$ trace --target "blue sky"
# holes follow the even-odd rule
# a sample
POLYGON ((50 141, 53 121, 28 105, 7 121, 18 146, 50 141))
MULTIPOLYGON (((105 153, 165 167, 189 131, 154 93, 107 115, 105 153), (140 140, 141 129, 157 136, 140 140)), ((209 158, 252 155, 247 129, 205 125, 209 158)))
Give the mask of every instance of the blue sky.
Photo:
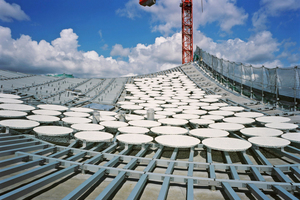
MULTIPOLYGON (((0 0, 0 69, 5 69, 35 74, 54 73, 71 73, 78 77, 115 77, 119 76, 150 73, 178 66, 181 62, 181 11, 179 6, 180 0, 157 0, 157 4, 149 8, 138 5, 138 0, 114 0, 110 1, 88 0, 42 0, 0 0)), ((194 0, 194 47, 198 46, 212 54, 227 60, 246 63, 258 67, 263 65, 270 68, 279 67, 292 67, 300 64, 300 0, 294 0, 203 0, 204 10, 202 14, 200 0, 194 0)))

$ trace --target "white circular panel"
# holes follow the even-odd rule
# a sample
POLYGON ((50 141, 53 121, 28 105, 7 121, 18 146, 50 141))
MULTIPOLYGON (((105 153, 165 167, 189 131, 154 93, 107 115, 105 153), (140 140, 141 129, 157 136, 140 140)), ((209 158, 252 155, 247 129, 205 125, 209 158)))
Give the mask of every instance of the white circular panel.
POLYGON ((269 123, 264 125, 267 127, 272 128, 273 128, 281 130, 292 130, 298 128, 298 125, 290 123, 269 123))
POLYGON ((230 138, 220 137, 222 138, 212 138, 204 139, 202 142, 205 146, 211 149, 216 150, 230 152, 235 152, 244 151, 251 147, 252 146, 251 143, 240 139, 230 138))
POLYGON ((274 137, 252 137, 248 139, 248 141, 256 145, 256 146, 270 148, 279 148, 284 147, 290 144, 290 141, 282 138, 274 137))
POLYGON ((72 124, 85 123, 89 123, 93 120, 87 118, 75 117, 65 117, 61 119, 63 120, 61 121, 64 121, 65 123, 72 124))
POLYGON ((139 134, 121 134, 123 135, 119 135, 115 138, 121 142, 127 144, 139 145, 151 142, 154 139, 151 136, 139 134))
POLYGON ((212 128, 224 130, 229 131, 237 131, 244 128, 245 127, 241 124, 231 123, 213 123, 215 124, 210 124, 209 127, 212 128))
POLYGON ((299 143, 300 143, 300 133, 288 133, 281 135, 281 137, 288 140, 292 142, 299 143))
POLYGON ((25 117, 27 118, 27 119, 35 121, 42 123, 51 123, 57 121, 61 120, 60 119, 60 118, 54 116, 46 115, 30 115, 25 117))
POLYGON ((150 120, 135 120, 133 121, 129 121, 128 123, 133 126, 141 127, 150 128, 158 126, 162 125, 160 124, 162 123, 150 120))
POLYGON ((122 127, 118 128, 118 130, 120 133, 127 134, 145 134, 149 132, 149 129, 147 128, 141 127, 129 126, 125 126, 127 127, 122 127))
POLYGON ((41 104, 36 106, 41 109, 50 110, 63 111, 68 110, 68 107, 59 105, 45 104, 41 104))
POLYGON ((196 138, 190 136, 180 135, 163 135, 155 138, 155 141, 160 144, 164 146, 176 148, 188 148, 193 147, 199 144, 200 142, 200 140, 196 138))
POLYGON ((245 128, 240 130, 241 133, 249 137, 257 136, 262 137, 275 137, 281 135, 283 132, 279 130, 270 128, 262 127, 251 127, 249 128, 245 128))
POLYGON ((203 138, 208 138, 221 137, 225 137, 229 135, 230 134, 226 131, 218 129, 204 128, 200 128, 198 129, 189 130, 191 131, 189 133, 194 136, 196 137, 203 138))
POLYGON ((106 132, 96 131, 81 131, 83 132, 79 132, 74 135, 77 139, 84 141, 91 142, 110 142, 112 140, 113 136, 112 134, 106 132))
POLYGON ((28 112, 35 109, 35 107, 23 104, 0 104, 0 108, 5 110, 9 110, 20 111, 28 112))
POLYGON ((188 130, 184 128, 180 127, 164 126, 161 126, 157 127, 151 128, 151 131, 156 134, 161 135, 176 135, 181 134, 179 135, 187 134, 188 132, 188 130))
POLYGON ((0 110, 0 117, 5 118, 18 118, 26 116, 28 114, 25 112, 20 111, 6 110, 0 110))
POLYGON ((81 131, 99 131, 104 129, 104 126, 98 124, 82 123, 78 123, 80 124, 75 124, 71 125, 71 128, 81 131))
POLYGON ((30 129, 34 127, 39 126, 40 124, 39 122, 23 119, 6 119, 8 120, 4 120, 0 121, 0 125, 6 127, 7 127, 14 129, 30 129))
POLYGON ((54 116, 58 116, 62 113, 60 111, 50 110, 38 109, 40 110, 33 110, 32 112, 37 115, 47 115, 54 116))
POLYGON ((41 127, 37 127, 33 129, 36 133, 40 135, 53 136, 63 136, 68 135, 73 132, 73 129, 67 127, 59 126, 39 126, 41 127))
POLYGON ((167 119, 159 119, 158 121, 163 124, 174 126, 182 126, 187 124, 188 122, 187 120, 183 119, 169 118, 165 118, 167 119))

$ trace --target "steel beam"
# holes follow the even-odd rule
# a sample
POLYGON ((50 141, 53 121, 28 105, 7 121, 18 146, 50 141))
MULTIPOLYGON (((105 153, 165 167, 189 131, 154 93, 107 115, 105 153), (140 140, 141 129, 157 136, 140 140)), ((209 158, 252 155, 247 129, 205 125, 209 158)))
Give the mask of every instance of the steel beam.
MULTIPOLYGON (((103 199, 108 199, 111 195, 111 194, 115 192, 115 191, 120 185, 124 180, 126 177, 126 172, 120 172, 114 179, 100 194, 96 199, 102 200, 103 199)), ((125 165, 123 169, 132 169, 137 163, 138 159, 137 158, 133 158, 126 166, 125 165)), ((142 148, 136 155, 136 157, 140 157, 144 155, 147 151, 149 146, 145 147, 147 148, 142 148)))
POLYGON ((272 185, 272 189, 280 196, 284 199, 287 200, 298 200, 298 198, 297 198, 293 195, 280 186, 278 185, 272 185))
MULTIPOLYGON (((257 181, 265 181, 265 180, 257 168, 252 166, 251 168, 250 166, 250 171, 254 176, 257 181)), ((253 165, 252 161, 250 159, 246 153, 245 151, 241 152, 240 152, 242 159, 243 157, 244 162, 248 164, 253 165)))
POLYGON ((225 182, 223 182, 221 183, 222 187, 227 195, 229 199, 234 200, 241 200, 240 198, 232 188, 229 183, 225 182))
POLYGON ((103 154, 99 154, 95 156, 84 162, 84 164, 93 164, 103 159, 103 154))
POLYGON ((34 152, 34 154, 41 155, 49 153, 53 153, 56 149, 56 147, 55 146, 51 146, 45 149, 42 149, 38 151, 34 152))
POLYGON ((3 168, 5 169, 0 170, 0 177, 9 175, 10 174, 23 170, 39 165, 45 160, 43 159, 37 159, 39 160, 35 160, 24 163, 17 165, 12 166, 8 168, 3 168))
MULTIPOLYGON (((193 184, 193 179, 188 179, 187 182, 187 193, 186 191, 187 195, 186 196, 188 200, 192 200, 194 199, 193 186, 194 182, 193 184)), ((193 163, 190 163, 188 169, 188 173, 187 175, 191 177, 193 176, 193 173, 194 167, 193 163)), ((193 147, 190 149, 189 162, 193 162, 194 152, 194 147, 193 147)))
POLYGON ((269 198, 258 188, 253 184, 247 184, 247 188, 251 191, 251 195, 252 194, 259 200, 269 200, 269 198))
MULTIPOLYGON (((65 197, 64 200, 71 199, 76 199, 80 197, 83 193, 91 187, 99 180, 105 175, 107 169, 103 168, 94 173, 94 174, 80 185, 74 190, 65 197)), ((120 157, 119 156, 115 156, 113 159, 103 165, 106 167, 109 166, 113 166, 118 162, 119 162, 120 157)), ((96 162, 102 158, 103 154, 99 154, 96 158, 93 158, 87 161, 88 163, 92 163, 96 162)), ((119 153, 120 155, 128 153, 131 150, 132 146, 129 148, 125 149, 119 153)))
POLYGON ((100 143, 94 147, 89 150, 92 151, 96 151, 96 152, 100 150, 105 144, 106 143, 100 143))
POLYGON ((55 163, 50 163, 46 165, 39 167, 23 173, 16 175, 0 181, 0 188, 4 188, 22 181, 26 179, 30 178, 45 172, 55 168, 56 166, 60 164, 60 162, 53 162, 55 163))
MULTIPOLYGON (((158 198, 159 199, 166 199, 168 193, 170 181, 171 180, 170 177, 164 177, 164 178, 161 188, 158 198)), ((169 165, 168 166, 167 170, 166 170, 165 174, 172 174, 174 169, 175 163, 171 160, 175 160, 177 156, 178 152, 178 148, 175 148, 170 159, 171 161, 169 165)))
POLYGON ((4 145, 0 147, 0 151, 4 151, 12 149, 20 148, 34 145, 38 143, 39 142, 34 141, 30 141, 30 142, 17 143, 16 145, 16 143, 7 145, 4 145))
POLYGON ((8 165, 14 164, 20 162, 24 162, 28 160, 29 158, 29 156, 25 155, 21 156, 15 157, 8 159, 4 160, 0 160, 0 168, 1 168, 8 165))
POLYGON ((105 169, 102 169, 96 172, 90 177, 80 185, 74 190, 65 197, 64 196, 63 200, 73 200, 77 199, 83 194, 99 180, 105 175, 105 169))
POLYGON ((21 138, 25 138, 21 135, 13 135, 1 133, 0 136, 0 141, 13 140, 21 138))
POLYGON ((86 157, 86 152, 82 152, 78 154, 76 154, 74 155, 66 159, 66 160, 71 161, 75 161, 80 159, 84 157, 85 155, 86 157))
POLYGON ((9 145, 11 144, 22 143, 30 141, 30 139, 28 138, 21 138, 19 139, 14 139, 10 140, 0 141, 0 146, 9 145))
MULTIPOLYGON (((236 180, 240 180, 240 179, 237 172, 235 167, 234 166, 230 166, 230 171, 232 178, 236 180)), ((224 156, 226 161, 228 164, 232 164, 231 158, 230 157, 228 153, 229 152, 223 151, 224 156)))
POLYGON ((101 152, 104 153, 109 153, 113 151, 115 148, 116 150, 117 144, 118 143, 113 143, 113 144, 101 152))
POLYGON ((216 166, 212 165, 212 156, 211 149, 209 148, 206 149, 207 155, 207 159, 206 157, 207 163, 210 163, 209 167, 208 165, 209 178, 211 178, 215 179, 216 177, 215 171, 215 167, 216 166))
MULTIPOLYGON (((128 200, 134 200, 138 199, 138 198, 145 187, 148 179, 148 175, 146 174, 144 174, 142 175, 127 199, 128 200)), ((152 170, 155 168, 156 164, 155 160, 152 160, 143 171, 146 172, 154 171, 152 170)), ((153 158, 154 159, 160 158, 162 153, 163 147, 164 146, 160 146, 157 150, 153 158)))
POLYGON ((14 149, 4 151, 0 151, 0 157, 3 156, 11 155, 18 151, 26 152, 30 151, 34 151, 40 149, 46 148, 49 145, 43 144, 39 144, 41 145, 37 145, 25 147, 14 149))
POLYGON ((259 150, 259 149, 255 147, 251 147, 251 148, 254 152, 260 159, 263 164, 266 165, 271 165, 272 167, 272 165, 265 157, 259 150))
POLYGON ((70 149, 66 149, 62 151, 59 151, 47 157, 54 158, 59 158, 66 155, 70 153, 70 149))
POLYGON ((24 194, 25 195, 42 187, 52 182, 56 181, 61 178, 76 171, 76 168, 79 166, 74 165, 69 167, 52 174, 33 182, 17 189, 5 194, 1 196, 0 197, 1 200, 8 200, 20 198, 24 198, 24 194))
MULTIPOLYGON (((300 163, 300 157, 297 156, 289 152, 287 152, 283 149, 279 150, 277 149, 273 149, 276 151, 274 152, 280 153, 280 154, 285 156, 292 160, 298 162, 296 163, 300 163)), ((294 150, 296 149, 294 148, 289 148, 294 150)), ((300 153, 299 149, 298 152, 300 153)))
POLYGON ((290 169, 293 174, 294 172, 294 176, 295 174, 298 178, 299 180, 300 178, 300 169, 298 167, 292 166, 290 169))
POLYGON ((272 174, 276 176, 279 180, 284 181, 282 182, 292 183, 292 182, 279 168, 275 167, 274 166, 272 174))

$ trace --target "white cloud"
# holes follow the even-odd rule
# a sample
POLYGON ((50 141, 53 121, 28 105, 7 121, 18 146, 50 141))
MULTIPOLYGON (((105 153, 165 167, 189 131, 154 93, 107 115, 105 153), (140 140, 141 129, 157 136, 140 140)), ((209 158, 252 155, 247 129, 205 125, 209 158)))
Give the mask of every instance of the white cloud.
POLYGON ((100 48, 103 50, 107 50, 108 49, 108 45, 106 44, 105 44, 100 48))
POLYGON ((103 35, 102 34, 102 30, 99 30, 98 33, 101 39, 102 39, 103 35))
POLYGON ((69 53, 76 53, 77 49, 77 47, 79 47, 77 39, 78 39, 78 37, 75 33, 74 34, 72 29, 63 29, 60 34, 60 38, 58 38, 52 41, 51 43, 55 49, 56 49, 60 52, 69 53))
POLYGON ((267 13, 273 16, 279 15, 283 12, 290 11, 295 11, 299 9, 300 8, 300 4, 299 0, 283 0, 285 1, 279 0, 261 0, 261 5, 266 9, 267 13))
POLYGON ((260 5, 261 3, 261 8, 256 12, 253 14, 252 21, 254 29, 254 30, 259 31, 264 30, 268 27, 266 25, 268 21, 268 17, 280 16, 282 13, 291 11, 295 11, 300 9, 300 5, 299 0, 283 0, 285 1, 279 0, 261 0, 260 5))
POLYGON ((199 47, 213 55, 231 61, 246 63, 255 64, 262 64, 266 62, 273 61, 275 57, 274 53, 278 51, 280 43, 279 43, 273 38, 271 33, 267 31, 257 33, 251 37, 246 41, 244 41, 238 38, 226 40, 227 41, 222 41, 218 43, 214 42, 211 38, 208 38, 198 31, 194 34, 195 36, 195 44, 199 46, 199 47))
POLYGON ((273 61, 268 61, 260 64, 256 64, 252 65, 255 67, 259 67, 263 66, 267 68, 271 68, 269 69, 279 67, 283 67, 283 65, 280 60, 277 60, 277 59, 273 61))
POLYGON ((290 39, 289 39, 282 41, 284 48, 284 49, 280 55, 279 54, 278 58, 286 58, 291 64, 291 66, 295 66, 300 64, 300 49, 295 45, 298 43, 294 42, 291 42, 290 39))
POLYGON ((60 37, 50 42, 44 40, 38 41, 33 41, 29 35, 22 35, 17 39, 12 38, 10 29, 5 27, 0 26, 0 63, 1 69, 37 74, 52 73, 71 73, 78 77, 117 77, 132 73, 133 74, 144 74, 156 72, 166 68, 166 61, 169 68, 174 67, 179 65, 181 60, 181 54, 180 50, 181 46, 180 41, 181 36, 179 33, 167 38, 161 37, 157 38, 154 44, 148 45, 138 44, 133 48, 123 48, 122 45, 116 44, 113 49, 112 55, 127 56, 129 61, 117 60, 110 57, 105 57, 94 51, 83 52, 78 50, 78 35, 71 29, 65 29, 60 32, 60 37))
POLYGON ((11 22, 14 20, 20 20, 18 21, 26 20, 30 20, 29 16, 25 14, 25 13, 21 8, 19 5, 15 4, 16 3, 10 4, 8 3, 3 0, 0 0, 0 19, 5 22, 11 22))
MULTIPOLYGON (((172 68, 181 65, 181 33, 176 33, 169 37, 157 37, 152 45, 138 44, 134 47, 130 48, 125 48, 119 44, 114 45, 111 56, 123 56, 116 59, 100 55, 95 51, 78 51, 78 35, 71 29, 65 29, 61 31, 60 37, 54 40, 50 43, 44 40, 38 42, 33 40, 28 35, 22 35, 17 39, 11 38, 11 29, 0 26, 0 63, 1 69, 37 74, 52 73, 69 73, 73 74, 77 77, 118 77, 126 75, 146 74, 160 71, 172 68)), ((279 43, 273 38, 271 33, 267 31, 260 32, 251 37, 246 41, 237 38, 224 41, 220 41, 216 42, 199 31, 194 32, 194 44, 206 51, 221 58, 233 61, 253 64, 258 66, 263 64, 269 67, 282 66, 279 60, 275 59, 274 54, 278 49, 279 43)), ((292 46, 292 44, 286 44, 286 46, 292 46)))
POLYGON ((130 51, 130 49, 128 48, 122 48, 124 47, 120 44, 116 44, 115 46, 114 44, 112 51, 110 53, 111 56, 120 56, 125 57, 129 55, 130 51))
POLYGON ((204 25, 208 23, 217 22, 220 26, 221 30, 226 32, 230 32, 232 27, 236 26, 237 25, 243 25, 248 17, 248 14, 245 13, 244 9, 240 8, 236 6, 236 1, 228 0, 205 0, 203 4, 204 4, 203 14, 201 11, 201 6, 200 1, 196 1, 196 3, 194 3, 194 10, 196 10, 199 12, 194 12, 194 22, 196 26, 194 27, 198 28, 199 25, 204 25))
MULTIPOLYGON (((209 23, 217 22, 220 26, 221 31, 230 32, 232 27, 244 24, 248 16, 243 9, 236 6, 236 2, 231 0, 204 0, 204 8, 202 13, 201 1, 193 1, 193 19, 195 30, 201 25, 205 25, 209 23)), ((150 13, 152 19, 153 31, 158 31, 166 35, 173 33, 175 29, 181 28, 181 9, 179 5, 181 1, 167 0, 157 1, 156 5, 150 7, 143 7, 139 5, 137 0, 129 0, 124 9, 119 9, 117 13, 121 14, 130 18, 135 18, 139 14, 135 14, 141 11, 150 13)))
POLYGON ((119 9, 115 12, 118 14, 122 16, 125 16, 131 19, 135 19, 134 18, 139 16, 138 12, 136 8, 139 7, 140 7, 139 2, 136 0, 132 0, 130 1, 125 4, 125 8, 121 9, 119 9), (136 9, 133 9, 134 8, 136 9))
POLYGON ((121 76, 123 77, 127 77, 136 76, 139 74, 130 73, 125 75, 121 76))

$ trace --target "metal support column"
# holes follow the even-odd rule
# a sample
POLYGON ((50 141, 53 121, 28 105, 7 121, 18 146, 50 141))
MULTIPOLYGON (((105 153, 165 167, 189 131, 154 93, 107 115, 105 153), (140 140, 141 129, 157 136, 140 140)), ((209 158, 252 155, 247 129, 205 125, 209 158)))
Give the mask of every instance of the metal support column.
POLYGON ((223 182, 221 182, 221 184, 223 188, 229 199, 234 200, 241 200, 240 198, 232 188, 229 183, 223 182))
POLYGON ((247 188, 251 191, 251 195, 252 193, 254 197, 255 196, 257 199, 262 200, 269 200, 269 198, 258 188, 253 184, 247 184, 247 188))
POLYGON ((297 198, 293 195, 281 187, 282 186, 277 185, 273 185, 272 188, 276 193, 284 199, 287 200, 298 200, 298 198, 297 198))
MULTIPOLYGON (((233 166, 229 166, 230 171, 232 178, 236 180, 240 180, 240 179, 237 172, 235 167, 233 166)), ((230 157, 228 153, 228 152, 223 151, 223 154, 225 158, 227 163, 230 164, 232 164, 231 158, 230 157)))
MULTIPOLYGON (((145 186, 148 179, 148 175, 146 174, 144 174, 142 175, 127 199, 128 200, 134 200, 138 199, 145 186)), ((163 147, 164 146, 160 146, 157 150, 155 154, 152 159, 153 159, 147 166, 143 171, 146 172, 152 172, 156 165, 156 161, 154 159, 160 158, 162 153, 163 147)))
MULTIPOLYGON (((83 194, 98 181, 105 175, 106 169, 101 169, 96 172, 89 178, 80 185, 74 190, 65 197, 64 196, 63 200, 75 199, 74 200, 78 198, 83 194)), ((108 162, 104 164, 105 167, 109 167, 114 166, 118 161, 119 163, 120 157, 118 156, 116 156, 108 162)), ((130 146, 130 148, 125 149, 119 153, 119 155, 123 155, 128 153, 131 150, 132 146, 130 146)), ((92 163, 92 161, 96 160, 101 159, 103 155, 101 154, 97 156, 96 155, 97 159, 92 160, 91 158, 88 163, 92 163)))
MULTIPOLYGON (((158 198, 159 199, 166 199, 168 192, 170 181, 171 178, 169 177, 165 177, 162 185, 161 188, 158 198)), ((172 174, 174 169, 175 164, 174 162, 170 162, 166 171, 165 174, 172 174)), ((178 148, 175 148, 170 159, 171 160, 175 160, 177 156, 178 152, 178 148)))
MULTIPOLYGON (((120 172, 114 179, 100 194, 96 199, 102 200, 107 199, 110 197, 124 180, 126 177, 126 172, 122 171, 124 172, 120 172)), ((132 159, 123 169, 133 169, 133 168, 137 163, 138 159, 136 158, 132 159)), ((147 152, 149 146, 148 144, 146 148, 142 148, 135 156, 137 157, 141 157, 142 156, 147 152)))
POLYGON ((73 165, 69 167, 64 169, 45 177, 31 183, 12 191, 1 196, 0 195, 0 199, 5 200, 5 199, 9 200, 13 199, 22 198, 27 194, 40 188, 48 184, 58 180, 58 179, 62 178, 62 177, 75 172, 78 167, 77 165, 73 165))
MULTIPOLYGON (((193 186, 193 179, 188 179, 187 182, 187 198, 188 200, 192 200, 194 199, 193 186)), ((191 177, 193 176, 194 165, 193 163, 189 163, 188 169, 188 173, 187 175, 191 177)), ((190 149, 189 162, 193 162, 194 152, 194 147, 193 147, 190 149)))

